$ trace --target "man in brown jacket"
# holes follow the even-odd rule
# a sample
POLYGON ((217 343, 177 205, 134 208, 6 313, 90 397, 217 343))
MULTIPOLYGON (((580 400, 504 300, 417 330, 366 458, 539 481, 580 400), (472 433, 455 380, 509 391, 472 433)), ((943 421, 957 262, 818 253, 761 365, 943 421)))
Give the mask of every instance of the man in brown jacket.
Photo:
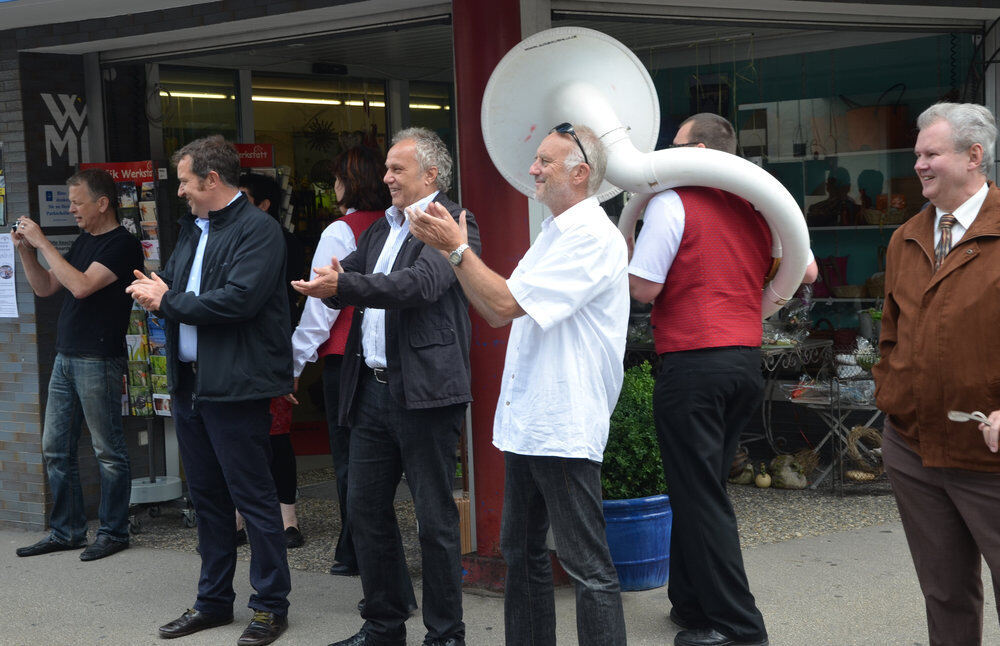
POLYGON ((928 108, 919 118, 915 169, 930 205, 896 231, 888 247, 885 302, 880 346, 882 358, 874 370, 879 408, 886 413, 883 454, 925 601, 931 645, 979 645, 982 639, 983 599, 980 565, 984 556, 992 572, 996 593, 1000 595, 1000 458, 997 452, 997 432, 1000 427, 1000 375, 995 361, 1000 352, 1000 190, 984 176, 993 165, 997 132, 993 115, 981 105, 941 103, 928 108), (947 411, 989 411, 989 423, 977 425, 947 419, 947 411))

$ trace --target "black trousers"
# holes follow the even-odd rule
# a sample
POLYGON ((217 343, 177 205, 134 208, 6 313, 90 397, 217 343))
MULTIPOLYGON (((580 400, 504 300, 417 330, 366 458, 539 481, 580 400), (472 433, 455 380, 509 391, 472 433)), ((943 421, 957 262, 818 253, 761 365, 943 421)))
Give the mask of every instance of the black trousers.
POLYGON ((173 395, 173 409, 180 452, 193 505, 198 517, 198 537, 202 563, 195 609, 210 614, 231 614, 235 595, 232 584, 236 563, 234 512, 237 506, 246 521, 246 528, 251 546, 250 582, 256 591, 247 605, 253 609, 287 615, 290 580, 284 531, 274 480, 269 469, 270 451, 269 432, 270 426, 269 399, 228 402, 199 401, 193 406, 191 391, 192 376, 189 369, 181 368, 179 388, 173 395))
POLYGON ((757 641, 766 638, 764 622, 749 588, 741 553, 736 520, 726 488, 729 469, 738 447, 738 438, 759 403, 764 389, 758 349, 735 347, 664 353, 654 392, 655 422, 673 513, 668 595, 675 610, 690 623, 709 625, 725 635, 743 641, 757 641))
POLYGON ((463 404, 416 410, 403 409, 390 394, 388 385, 377 381, 369 369, 362 368, 356 402, 357 414, 351 429, 348 516, 354 539, 366 605, 363 614, 366 629, 374 638, 389 641, 403 638, 412 591, 393 502, 402 474, 406 474, 419 527, 423 586, 422 609, 427 641, 464 638, 465 628, 462 618, 462 578, 459 516, 453 493, 457 446, 467 405, 463 404))
POLYGON ((338 423, 339 409, 340 377, 343 355, 332 354, 324 357, 322 380, 325 412, 328 428, 331 455, 335 471, 341 529, 336 546, 334 557, 338 563, 357 569, 357 559, 351 530, 348 522, 347 507, 349 479, 350 428, 338 423))

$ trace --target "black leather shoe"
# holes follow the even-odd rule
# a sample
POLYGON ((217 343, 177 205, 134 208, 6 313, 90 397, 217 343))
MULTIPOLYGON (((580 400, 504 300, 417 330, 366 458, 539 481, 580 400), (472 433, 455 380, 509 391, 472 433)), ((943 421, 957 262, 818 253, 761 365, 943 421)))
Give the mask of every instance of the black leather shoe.
POLYGON ((236 531, 236 539, 235 544, 237 547, 248 544, 248 539, 246 530, 247 529, 243 528, 236 531))
POLYGON ((352 567, 339 562, 335 562, 330 568, 329 573, 336 576, 355 576, 359 574, 357 567, 352 567))
POLYGON ((291 549, 301 547, 305 542, 304 537, 297 527, 289 527, 284 530, 286 541, 286 548, 291 549))
POLYGON ((46 554, 59 551, 77 550, 86 547, 86 542, 76 545, 72 545, 60 542, 54 539, 51 535, 29 546, 17 548, 15 553, 19 557, 26 557, 46 554))
POLYGON ((711 628, 707 623, 701 623, 690 619, 677 612, 676 608, 671 608, 669 615, 670 621, 683 630, 697 630, 711 628))
POLYGON ((105 534, 99 534, 93 543, 82 552, 79 557, 81 561, 91 561, 101 559, 127 549, 129 545, 128 541, 118 541, 105 534))
POLYGON ((401 638, 389 640, 383 639, 377 639, 369 634, 363 629, 355 635, 347 639, 332 643, 328 646, 406 646, 405 636, 401 638))
POLYGON ((697 630, 686 630, 682 631, 675 636, 674 645, 677 646, 769 646, 768 638, 758 641, 741 641, 737 639, 728 637, 713 629, 699 629, 697 630))
POLYGON ((207 629, 229 624, 233 622, 233 615, 216 615, 206 614, 189 608, 179 618, 164 625, 159 628, 159 636, 164 639, 176 638, 188 635, 207 629))
POLYGON ((452 638, 433 640, 426 640, 423 642, 423 646, 465 646, 466 644, 464 638, 460 638, 452 637, 452 638))
POLYGON ((288 624, 287 617, 283 615, 279 616, 272 612, 258 610, 254 612, 252 620, 237 641, 238 646, 264 646, 273 642, 286 630, 288 624))

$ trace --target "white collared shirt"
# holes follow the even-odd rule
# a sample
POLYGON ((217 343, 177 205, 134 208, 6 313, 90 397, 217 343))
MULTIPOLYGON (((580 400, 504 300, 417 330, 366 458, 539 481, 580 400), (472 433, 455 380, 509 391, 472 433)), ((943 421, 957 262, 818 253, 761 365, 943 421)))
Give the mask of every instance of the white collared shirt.
MULTIPOLYGON (((293 357, 293 376, 300 377, 306 363, 316 362, 318 356, 318 348, 329 338, 330 332, 341 310, 329 308, 320 298, 307 297, 302 315, 292 337, 293 357)), ((313 270, 319 267, 330 265, 332 258, 343 259, 356 249, 356 241, 350 226, 341 220, 336 220, 325 228, 317 245, 313 258, 309 278, 313 277, 313 270)), ((348 215, 357 209, 348 209, 348 215)))
MULTIPOLYGON (((362 339, 362 347, 366 364, 373 368, 387 368, 385 341, 385 309, 365 308, 361 325, 362 339)), ((390 231, 372 273, 390 273, 398 255, 409 234, 409 221, 404 212, 392 205, 384 212, 390 226, 390 231)), ((426 210, 428 205, 437 196, 438 190, 405 208, 418 207, 422 210, 426 210)))
MULTIPOLYGON (((951 213, 957 220, 951 227, 952 247, 957 245, 979 213, 988 193, 988 184, 984 183, 981 188, 961 205, 951 213)), ((941 230, 939 226, 941 217, 949 212, 935 206, 936 212, 934 227, 934 240, 936 248, 941 236, 941 230)))
POLYGON ((629 303, 626 244, 595 198, 588 198, 554 218, 550 216, 542 224, 541 232, 506 283, 513 296, 527 315, 513 321, 509 338, 499 401, 496 408, 493 442, 498 449, 524 455, 583 458, 601 462, 608 435, 609 421, 621 388, 629 303))
MULTIPOLYGON (((200 286, 202 275, 203 258, 209 235, 210 218, 195 217, 195 223, 201 231, 200 237, 192 263, 188 281, 184 292, 192 292, 196 295, 200 295, 200 286)), ((181 362, 195 362, 197 358, 197 326, 180 323, 178 341, 178 357, 181 362)), ((244 194, 238 191, 228 203, 227 207, 244 194)))

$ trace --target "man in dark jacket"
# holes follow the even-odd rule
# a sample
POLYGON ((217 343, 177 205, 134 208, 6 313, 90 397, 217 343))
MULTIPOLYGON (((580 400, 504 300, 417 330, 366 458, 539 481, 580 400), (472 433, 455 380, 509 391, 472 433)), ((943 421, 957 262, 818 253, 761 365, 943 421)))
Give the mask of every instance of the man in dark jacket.
MULTIPOLYGON (((348 521, 354 534, 359 569, 366 601, 362 631, 335 646, 404 646, 408 593, 405 561, 392 502, 401 474, 406 474, 420 528, 424 588, 423 611, 427 646, 465 646, 462 607, 459 518, 452 494, 456 450, 470 394, 469 344, 471 335, 467 301, 445 256, 411 236, 404 209, 439 202, 457 219, 460 207, 446 197, 453 162, 440 137, 425 129, 411 128, 397 134, 387 155, 385 179, 394 205, 359 238, 357 250, 332 266, 317 269, 315 279, 292 283, 304 295, 324 298, 330 307, 356 306, 342 367, 340 421, 352 428, 349 474, 348 521)), ((478 228, 472 214, 466 214, 470 244, 477 254, 480 250, 478 228)))
POLYGON ((183 218, 176 248, 160 276, 139 274, 127 291, 146 309, 161 312, 167 322, 168 375, 180 449, 193 504, 198 515, 199 546, 202 559, 198 596, 194 608, 159 629, 161 638, 173 638, 232 622, 235 594, 232 585, 236 556, 235 506, 245 518, 252 550, 249 580, 257 592, 248 601, 254 617, 237 644, 255 646, 272 643, 286 628, 290 585, 285 538, 275 486, 269 470, 269 399, 292 391, 289 306, 283 273, 273 269, 285 265, 285 248, 279 224, 238 192, 239 160, 235 149, 219 135, 194 141, 174 154, 179 182, 178 196, 187 199, 192 215, 183 218))

